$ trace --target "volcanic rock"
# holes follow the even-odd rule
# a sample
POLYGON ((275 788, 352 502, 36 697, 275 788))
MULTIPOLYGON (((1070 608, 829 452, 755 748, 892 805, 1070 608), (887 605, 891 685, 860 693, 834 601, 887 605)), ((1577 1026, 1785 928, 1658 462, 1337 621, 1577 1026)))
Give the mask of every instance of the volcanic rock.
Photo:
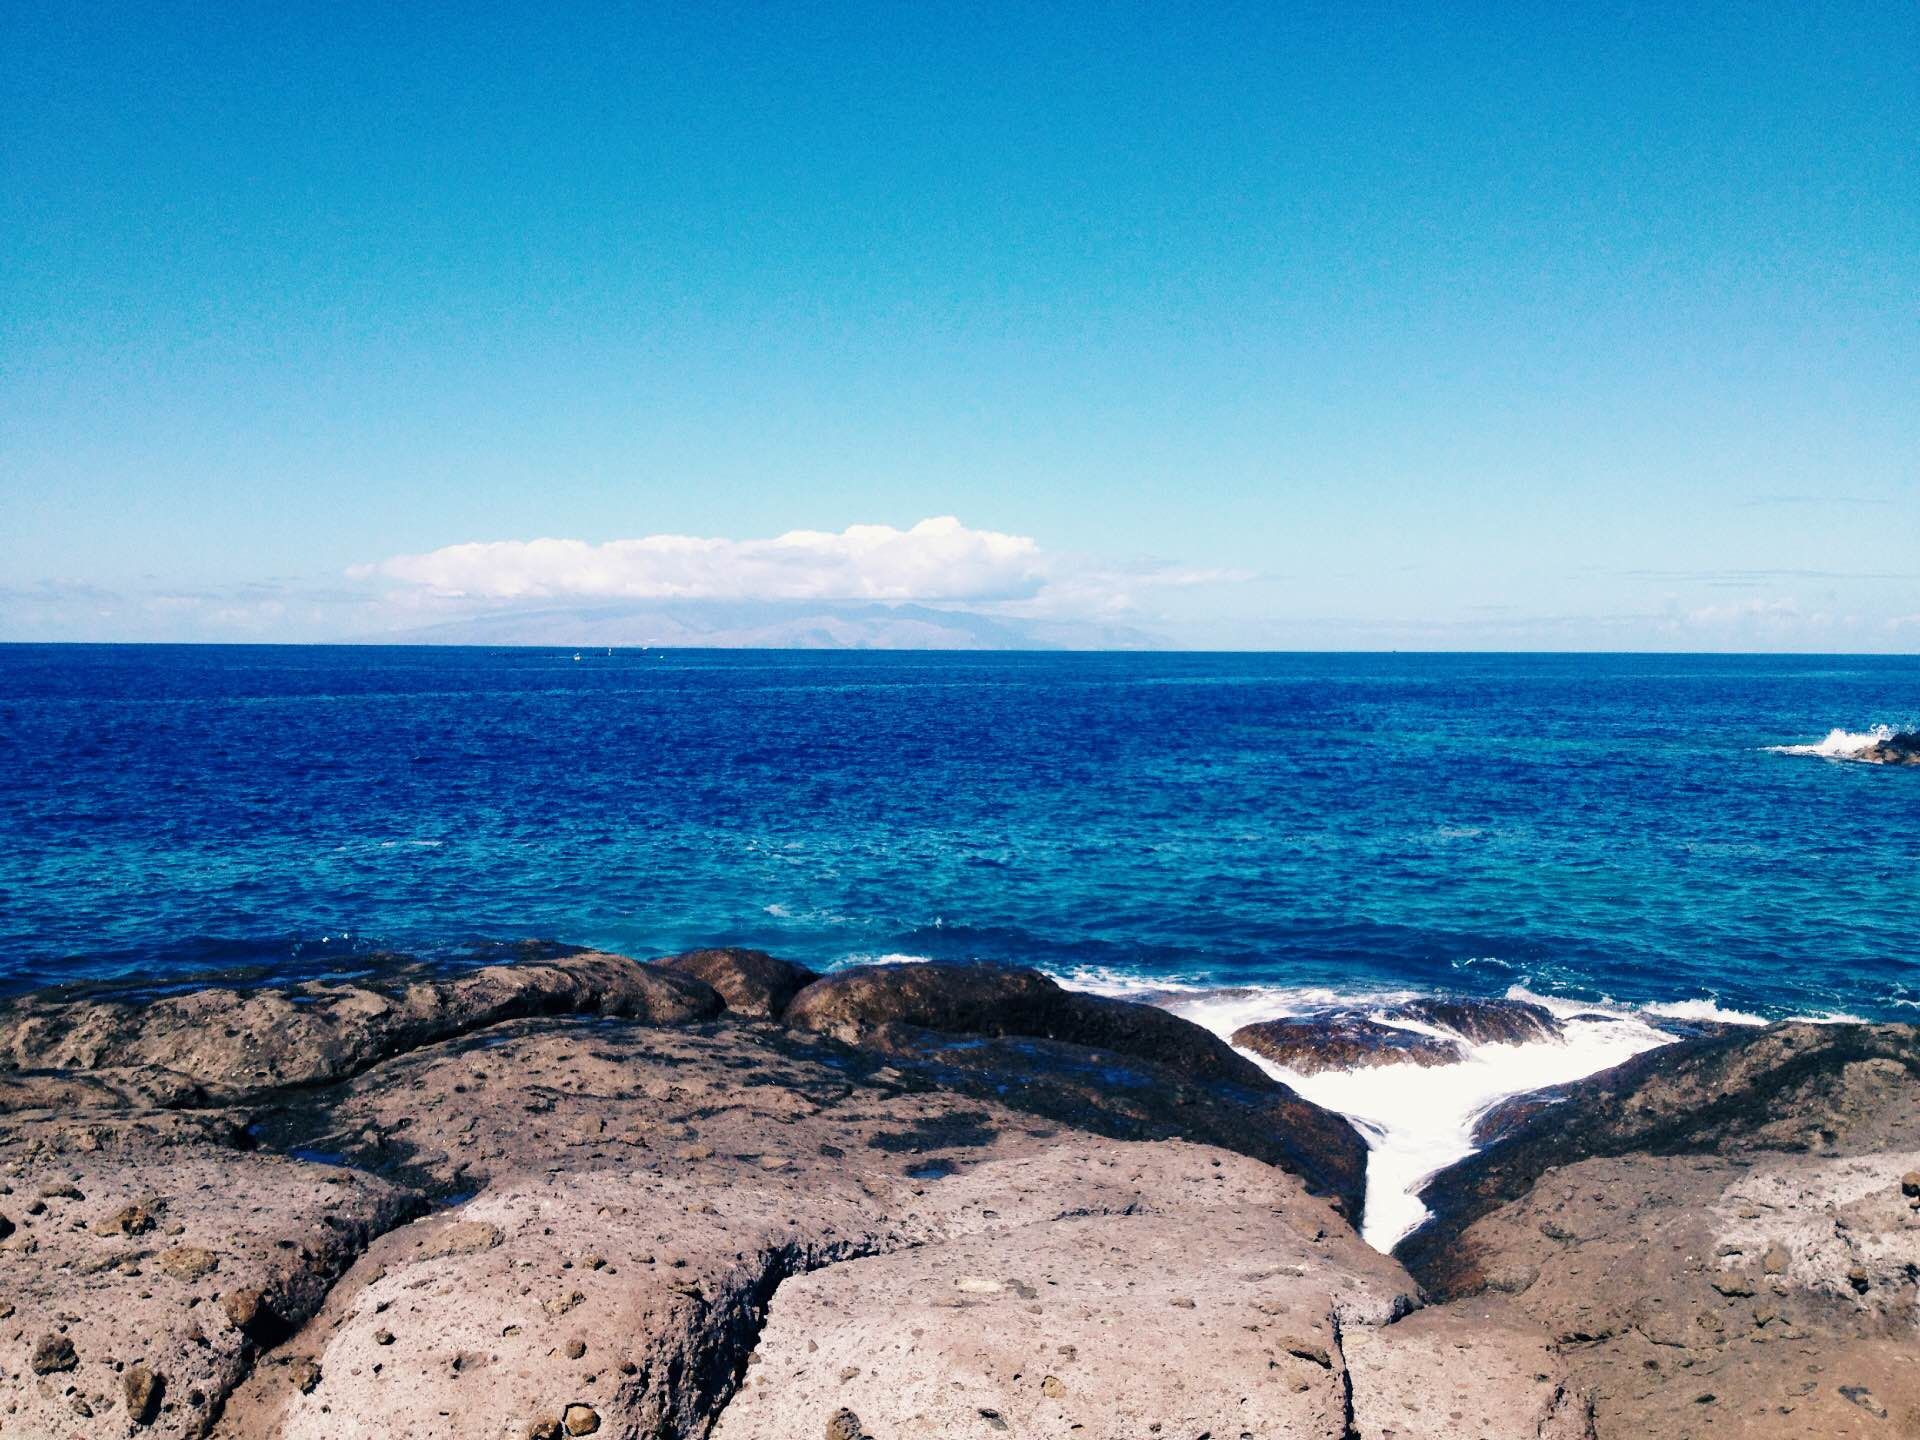
POLYGON ((1858 1153, 1899 1143, 1920 1131, 1920 1029, 1910 1026, 1787 1024, 1665 1046, 1562 1090, 1565 1100, 1518 1123, 1497 1143, 1438 1175, 1420 1195, 1434 1215, 1403 1242, 1397 1251, 1427 1284, 1452 1289, 1451 1270, 1463 1260, 1454 1242, 1472 1220, 1523 1194, 1545 1170, 1590 1158, 1635 1152, 1735 1155, 1759 1151, 1832 1151, 1858 1153))
POLYGON ((1920 1378, 1913 1277, 1920 1272, 1920 1228, 1900 1189, 1901 1174, 1920 1159, 1920 1028, 1788 1025, 1670 1046, 1567 1089, 1567 1098, 1437 1179, 1423 1195, 1439 1212, 1398 1251, 1448 1311, 1492 1290, 1508 1290, 1511 1308, 1553 1336, 1574 1387, 1592 1396, 1599 1435, 1684 1434, 1786 1437, 1920 1432, 1920 1378), (1872 1431, 1837 1381, 1871 1392, 1895 1428, 1872 1431))
POLYGON ((493 966, 447 979, 419 969, 402 970, 380 984, 306 984, 289 991, 201 990, 140 1004, 105 998, 89 1002, 30 995, 0 1007, 0 1062, 22 1070, 38 1066, 81 1070, 157 1066, 232 1097, 267 1088, 338 1082, 389 1055, 513 1018, 542 1014, 601 1014, 667 1025, 708 1018, 723 1008, 719 995, 695 978, 613 955, 585 953, 546 963, 493 966))
POLYGON ((158 1414, 165 1387, 164 1378, 152 1372, 144 1365, 137 1364, 128 1368, 122 1376, 123 1394, 128 1419, 136 1426, 149 1426, 158 1414))
POLYGON ((1012 967, 926 963, 860 967, 838 971, 808 986, 793 999, 784 1016, 786 1023, 857 1043, 864 1032, 886 1024, 907 1025, 952 1035, 1017 1036, 1064 1041, 1153 1062, 1195 1079, 1258 1084, 1266 1078, 1258 1068, 1202 1027, 1159 1008, 1066 990, 1036 970, 1012 967))
POLYGON ((1403 1063, 1429 1067, 1455 1063, 1465 1058, 1465 1051, 1458 1042, 1386 1024, 1354 1011, 1333 1011, 1259 1022, 1241 1027, 1232 1035, 1232 1043, 1301 1074, 1403 1063))
POLYGON ((797 993, 820 978, 817 973, 804 967, 780 960, 760 950, 737 948, 698 949, 657 960, 655 964, 696 978, 719 992, 728 1009, 737 1014, 772 1019, 779 1018, 797 993))
POLYGON ((1858 752, 1855 758, 1868 763, 1888 765, 1920 765, 1920 730, 1897 733, 1869 745, 1858 752))
POLYGON ((1390 1019, 1410 1020, 1443 1029, 1475 1043, 1517 1044, 1561 1038, 1565 1028, 1552 1013, 1540 1005, 1515 999, 1455 996, 1422 998, 1394 1004, 1383 1013, 1390 1019))

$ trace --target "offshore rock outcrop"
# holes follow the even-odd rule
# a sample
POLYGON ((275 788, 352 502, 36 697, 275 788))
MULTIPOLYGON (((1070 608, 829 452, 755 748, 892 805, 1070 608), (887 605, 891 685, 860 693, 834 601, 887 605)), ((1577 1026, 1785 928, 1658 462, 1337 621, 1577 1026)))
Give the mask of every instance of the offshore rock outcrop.
POLYGON ((1860 750, 1855 758, 1867 763, 1906 766, 1920 765, 1920 730, 1893 733, 1885 739, 1877 740, 1860 750))

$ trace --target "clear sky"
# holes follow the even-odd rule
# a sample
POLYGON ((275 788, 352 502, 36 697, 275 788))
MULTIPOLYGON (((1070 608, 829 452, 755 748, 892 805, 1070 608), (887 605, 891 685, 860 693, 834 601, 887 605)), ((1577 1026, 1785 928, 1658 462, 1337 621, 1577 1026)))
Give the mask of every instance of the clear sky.
POLYGON ((472 610, 658 598, 923 600, 1015 616, 1112 619, 1185 645, 1916 650, 1920 635, 1920 9, 1911 4, 1485 5, 284 6, 14 3, 0 33, 0 638, 326 638, 378 633, 472 610))

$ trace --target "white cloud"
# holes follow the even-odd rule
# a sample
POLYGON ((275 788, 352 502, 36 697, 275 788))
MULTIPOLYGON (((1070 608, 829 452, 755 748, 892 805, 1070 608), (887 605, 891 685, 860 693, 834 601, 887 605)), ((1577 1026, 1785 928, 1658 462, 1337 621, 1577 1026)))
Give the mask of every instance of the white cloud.
POLYGON ((1028 599, 1038 594, 1047 580, 1045 560, 1032 538, 970 528, 951 516, 925 519, 905 531, 886 525, 854 525, 841 532, 795 531, 770 539, 744 541, 661 534, 602 543, 560 539, 465 543, 354 568, 353 579, 384 577, 439 597, 491 601, 555 599, 947 601, 979 603, 1028 599))
POLYGON ((1766 625, 1795 625, 1808 621, 1819 623, 1827 619, 1825 615, 1807 616, 1796 600, 1789 598, 1755 598, 1742 601, 1705 606, 1688 611, 1686 621, 1693 626, 1713 627, 1743 624, 1766 625))

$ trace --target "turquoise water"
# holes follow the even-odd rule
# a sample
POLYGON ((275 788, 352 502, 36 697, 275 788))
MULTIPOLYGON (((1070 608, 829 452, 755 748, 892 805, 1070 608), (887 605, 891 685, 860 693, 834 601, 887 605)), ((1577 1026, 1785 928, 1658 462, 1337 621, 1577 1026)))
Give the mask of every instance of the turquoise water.
POLYGON ((455 959, 488 942, 540 935, 648 955, 696 943, 751 943, 815 965, 892 955, 1021 960, 1085 979, 1502 992, 1511 987, 1638 1004, 1710 999, 1725 1009, 1913 1018, 1920 1001, 1920 774, 1767 751, 1920 715, 1920 659, 1894 658, 877 654, 333 648, 3 646, 0 665, 0 985, 87 977, 167 978, 217 967, 336 971, 389 948, 455 959))

